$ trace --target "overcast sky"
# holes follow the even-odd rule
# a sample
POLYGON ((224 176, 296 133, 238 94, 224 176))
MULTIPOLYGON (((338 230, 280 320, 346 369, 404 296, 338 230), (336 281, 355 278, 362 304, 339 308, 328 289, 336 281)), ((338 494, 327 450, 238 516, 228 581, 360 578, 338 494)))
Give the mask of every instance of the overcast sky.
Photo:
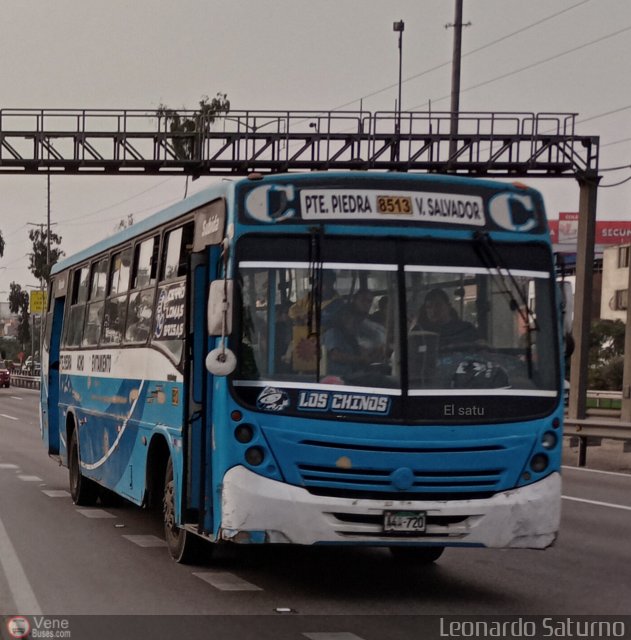
MULTIPOLYGON (((312 110, 359 109, 361 98, 364 110, 393 110, 397 92, 398 66, 397 35, 391 29, 394 20, 404 20, 402 110, 426 110, 429 99, 433 110, 449 110, 453 31, 444 27, 453 21, 453 0, 181 0, 166 2, 155 0, 0 0, 4 28, 0 44, 0 108, 122 108, 154 109, 159 105, 194 108, 202 95, 226 92, 234 109, 312 110)), ((473 23, 464 29, 460 110, 577 113, 578 134, 601 136, 600 168, 628 168, 602 172, 604 186, 631 177, 631 0, 464 0, 464 21, 473 23)), ((184 177, 52 177, 51 216, 68 255, 111 233, 117 222, 131 213, 137 221, 184 196, 184 177)), ((29 247, 27 223, 46 221, 46 177, 0 175, 0 228, 7 245, 0 266, 0 299, 5 299, 11 282, 35 284, 27 268, 29 247)), ((544 193, 550 219, 578 208, 578 187, 573 179, 529 181, 544 193)), ((598 190, 598 219, 631 219, 631 180, 619 186, 598 190)), ((189 193, 209 185, 212 178, 193 182, 189 193)))

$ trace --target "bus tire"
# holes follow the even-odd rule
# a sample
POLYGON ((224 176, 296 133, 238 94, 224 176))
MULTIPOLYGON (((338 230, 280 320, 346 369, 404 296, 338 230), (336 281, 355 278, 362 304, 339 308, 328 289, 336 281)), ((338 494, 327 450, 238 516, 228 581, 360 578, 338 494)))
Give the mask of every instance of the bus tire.
POLYGON ((430 564, 434 562, 441 556, 444 551, 444 547, 440 546, 424 547, 401 546, 390 547, 390 551, 393 557, 398 561, 403 561, 418 564, 430 564))
POLYGON ((99 487, 95 482, 82 475, 80 469, 80 462, 78 440, 75 428, 71 435, 68 453, 69 481, 70 493, 74 504, 81 506, 94 506, 99 496, 99 487))
POLYGON ((173 465, 171 457, 169 457, 166 468, 164 485, 163 508, 164 532, 168 550, 171 556, 177 563, 188 564, 195 562, 199 555, 201 540, 194 534, 180 527, 176 523, 175 492, 173 465))

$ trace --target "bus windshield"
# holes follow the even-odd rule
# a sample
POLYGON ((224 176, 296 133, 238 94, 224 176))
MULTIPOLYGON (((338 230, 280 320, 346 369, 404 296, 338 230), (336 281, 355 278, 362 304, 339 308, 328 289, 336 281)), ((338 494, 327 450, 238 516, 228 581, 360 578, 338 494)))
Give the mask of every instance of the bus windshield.
MULTIPOLYGON (((521 404, 540 414, 557 395, 557 339, 553 318, 553 286, 548 252, 540 245, 499 245, 497 250, 500 262, 494 265, 480 258, 473 245, 421 240, 323 239, 317 261, 308 242, 301 239, 268 239, 257 245, 244 237, 238 260, 238 277, 240 297, 239 366, 234 383, 238 395, 252 403, 252 388, 347 388, 391 397, 401 419, 424 418, 450 422, 449 398, 477 397, 476 406, 486 398, 495 397, 495 416, 510 417, 511 411, 501 406, 521 404)), ((289 411, 298 401, 281 408, 289 411)), ((489 422, 489 412, 482 413, 489 422)))

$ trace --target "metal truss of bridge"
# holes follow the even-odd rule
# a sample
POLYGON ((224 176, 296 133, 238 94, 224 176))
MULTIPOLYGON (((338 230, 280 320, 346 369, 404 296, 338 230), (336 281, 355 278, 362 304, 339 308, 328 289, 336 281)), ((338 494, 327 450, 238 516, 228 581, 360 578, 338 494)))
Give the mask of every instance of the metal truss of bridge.
POLYGON ((133 174, 237 175, 257 171, 261 173, 344 169, 449 173, 502 177, 567 177, 596 176, 598 169, 598 137, 575 135, 576 114, 532 113, 460 113, 457 135, 450 135, 451 112, 309 112, 235 111, 212 120, 199 117, 195 112, 182 110, 175 115, 145 110, 67 110, 1 109, 0 114, 0 173, 133 174))

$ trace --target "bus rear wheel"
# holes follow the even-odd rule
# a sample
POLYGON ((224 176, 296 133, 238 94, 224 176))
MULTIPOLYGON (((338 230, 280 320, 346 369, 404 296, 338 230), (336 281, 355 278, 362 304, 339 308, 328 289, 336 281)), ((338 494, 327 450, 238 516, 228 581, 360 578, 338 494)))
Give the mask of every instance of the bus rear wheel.
POLYGON ((390 551, 393 557, 397 560, 409 562, 417 564, 430 564, 436 561, 441 556, 444 551, 444 547, 440 546, 426 547, 400 546, 396 546, 394 547, 390 547, 390 551))
POLYGON ((79 451, 76 429, 72 431, 68 452, 69 482, 71 496, 74 504, 81 506, 95 506, 99 493, 98 485, 81 474, 80 466, 79 451))
POLYGON ((169 458, 166 466, 163 501, 163 514, 165 538, 170 555, 176 562, 186 564, 194 562, 199 556, 201 541, 196 535, 178 526, 176 522, 175 489, 172 458, 169 458))

